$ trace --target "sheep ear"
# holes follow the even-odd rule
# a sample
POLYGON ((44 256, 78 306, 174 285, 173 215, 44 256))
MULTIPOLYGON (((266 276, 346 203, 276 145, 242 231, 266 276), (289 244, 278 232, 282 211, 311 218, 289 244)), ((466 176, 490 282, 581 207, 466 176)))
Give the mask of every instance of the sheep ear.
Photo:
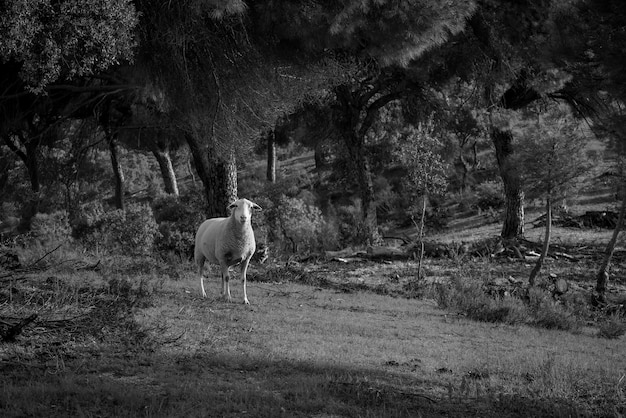
POLYGON ((234 202, 230 204, 227 208, 228 209, 233 209, 237 207, 237 204, 234 202))
POLYGON ((254 203, 253 202, 252 207, 253 209, 261 211, 259 210, 262 210, 262 208, 258 205, 254 203))

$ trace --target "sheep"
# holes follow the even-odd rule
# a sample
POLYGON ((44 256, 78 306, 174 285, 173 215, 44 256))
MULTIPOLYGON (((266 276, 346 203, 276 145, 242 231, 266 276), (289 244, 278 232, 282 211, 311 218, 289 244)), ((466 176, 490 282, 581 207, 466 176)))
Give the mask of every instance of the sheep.
POLYGON ((204 221, 198 229, 195 239, 194 259, 199 271, 203 298, 207 297, 204 286, 203 268, 206 260, 207 262, 220 265, 222 281, 222 297, 231 303, 231 297, 229 285, 229 267, 239 264, 243 283, 244 304, 249 304, 246 289, 246 276, 248 265, 256 249, 256 244, 253 230, 251 224, 251 209, 261 210, 261 207, 247 199, 239 199, 227 207, 232 210, 230 217, 212 218, 204 221))

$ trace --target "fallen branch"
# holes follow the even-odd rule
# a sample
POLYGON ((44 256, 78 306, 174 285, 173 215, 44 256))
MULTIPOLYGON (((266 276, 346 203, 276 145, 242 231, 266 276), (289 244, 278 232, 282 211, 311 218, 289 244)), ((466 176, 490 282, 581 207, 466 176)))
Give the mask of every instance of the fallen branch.
POLYGON ((62 245, 63 244, 59 244, 57 247, 52 250, 49 251, 33 263, 28 267, 31 267, 37 264, 49 255, 59 249, 62 245))

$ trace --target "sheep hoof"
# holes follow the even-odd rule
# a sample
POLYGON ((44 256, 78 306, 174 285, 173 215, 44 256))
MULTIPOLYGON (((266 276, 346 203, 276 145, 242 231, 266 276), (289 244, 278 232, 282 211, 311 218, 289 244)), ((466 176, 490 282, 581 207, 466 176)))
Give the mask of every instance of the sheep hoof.
POLYGON ((246 305, 250 305, 250 301, 249 303, 248 299, 244 299, 244 302, 242 302, 246 305))

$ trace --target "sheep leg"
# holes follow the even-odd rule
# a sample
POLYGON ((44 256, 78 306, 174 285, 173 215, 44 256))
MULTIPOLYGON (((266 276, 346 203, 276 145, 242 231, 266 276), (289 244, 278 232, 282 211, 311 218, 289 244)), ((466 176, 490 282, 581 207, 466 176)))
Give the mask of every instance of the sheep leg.
MULTIPOLYGON (((205 298, 207 297, 204 286, 204 279, 203 270, 204 264, 204 260, 202 257, 202 261, 198 260, 196 262, 198 266, 198 271, 200 278, 201 287, 202 293, 202 297, 205 298)), ((197 259, 200 257, 196 257, 197 259)))
POLYGON ((222 297, 229 302, 232 302, 229 284, 229 270, 227 266, 222 266, 222 274, 221 272, 222 280, 222 297))
POLYGON ((249 305, 250 303, 247 297, 247 289, 246 278, 248 265, 250 261, 250 257, 249 259, 244 260, 241 265, 241 276, 243 284, 244 304, 249 305))
POLYGON ((205 290, 203 280, 204 282, 204 277, 201 272, 200 277, 200 278, 202 293, 202 297, 205 298, 207 297, 205 290))

